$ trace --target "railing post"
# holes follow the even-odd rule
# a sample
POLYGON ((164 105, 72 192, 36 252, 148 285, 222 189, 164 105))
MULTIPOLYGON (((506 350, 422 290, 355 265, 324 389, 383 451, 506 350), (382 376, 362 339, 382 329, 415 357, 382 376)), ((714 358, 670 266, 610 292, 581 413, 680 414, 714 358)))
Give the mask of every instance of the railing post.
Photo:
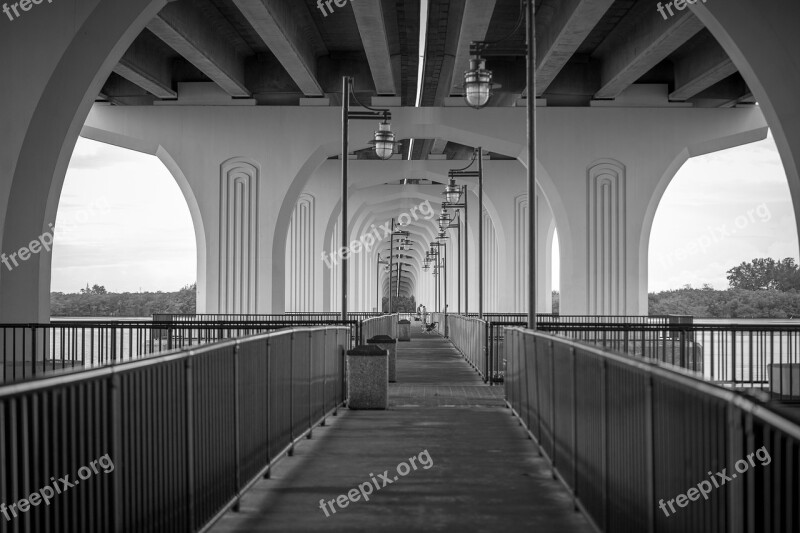
POLYGON ((185 409, 186 423, 186 435, 187 451, 186 455, 187 483, 186 505, 188 516, 189 531, 196 531, 195 514, 195 492, 194 449, 195 445, 194 438, 194 387, 192 358, 185 359, 185 379, 186 395, 185 399, 186 403, 185 409))
MULTIPOLYGON (((271 370, 270 370, 272 354, 272 346, 271 339, 267 337, 266 344, 266 380, 265 385, 267 389, 267 403, 265 411, 266 415, 266 437, 267 459, 269 465, 272 461, 271 440, 271 419, 270 412, 273 401, 271 395, 272 395, 271 380, 271 370)), ((264 479, 269 479, 270 476, 271 468, 268 468, 264 475, 264 479)))
POLYGON ((608 401, 608 373, 607 362, 604 358, 601 363, 601 374, 600 378, 601 386, 601 413, 602 421, 601 425, 602 465, 601 472, 603 517, 601 527, 601 531, 609 531, 609 479, 608 464, 609 460, 608 401))
POLYGON ((573 392, 572 399, 572 454, 573 476, 573 505, 574 509, 578 510, 578 461, 577 444, 578 422, 577 404, 578 398, 578 384, 577 373, 578 365, 577 354, 573 345, 570 349, 572 364, 572 388, 573 392))
POLYGON ((654 418, 653 377, 649 372, 646 376, 645 399, 645 441, 647 488, 647 513, 648 533, 655 533, 655 463, 655 451, 654 418))
POLYGON ((290 418, 289 422, 290 428, 290 440, 291 444, 287 454, 289 456, 293 456, 294 452, 294 392, 293 394, 294 386, 294 340, 295 334, 293 331, 290 335, 289 364, 290 370, 289 390, 290 392, 289 396, 290 418))
POLYGON ((550 339, 548 343, 550 363, 550 391, 551 395, 550 402, 551 417, 550 422, 552 439, 551 440, 552 449, 550 450, 552 474, 553 478, 556 479, 555 470, 557 465, 556 456, 557 441, 556 426, 555 392, 555 363, 554 342, 550 339))
MULTIPOLYGON (((124 465, 125 458, 122 452, 122 432, 121 425, 123 418, 121 410, 121 403, 120 376, 115 372, 110 375, 109 383, 110 409, 109 408, 110 446, 109 455, 114 458, 118 465, 124 465)), ((123 517, 122 486, 123 476, 112 476, 111 484, 112 526, 114 531, 120 533, 124 531, 123 517)))
POLYGON ((234 453, 235 475, 235 483, 237 496, 232 508, 234 512, 239 512, 240 508, 240 500, 239 496, 242 486, 240 475, 241 470, 240 466, 241 460, 240 412, 239 394, 240 384, 240 346, 238 340, 234 346, 233 369, 233 394, 234 418, 233 422, 234 428, 234 453))
POLYGON ((313 356, 314 350, 313 333, 309 331, 308 334, 309 339, 308 362, 308 406, 309 404, 308 413, 308 433, 307 438, 312 439, 313 411, 312 393, 313 375, 313 356))

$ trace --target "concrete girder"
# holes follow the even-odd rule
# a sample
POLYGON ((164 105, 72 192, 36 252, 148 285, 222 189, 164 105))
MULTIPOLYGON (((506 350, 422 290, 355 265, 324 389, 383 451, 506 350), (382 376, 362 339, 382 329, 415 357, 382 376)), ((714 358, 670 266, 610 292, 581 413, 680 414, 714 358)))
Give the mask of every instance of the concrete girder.
POLYGON ((177 93, 172 87, 171 60, 159 54, 149 33, 145 31, 140 35, 128 49, 115 67, 114 72, 149 92, 160 99, 177 99, 177 93))
POLYGON ((379 95, 394 95, 399 94, 399 80, 395 79, 392 64, 386 25, 384 20, 383 3, 379 1, 374 2, 358 1, 351 4, 365 50, 377 93, 379 95))
POLYGON ((537 28, 537 45, 539 61, 536 70, 536 88, 537 96, 541 96, 550 85, 614 2, 614 0, 567 0, 560 2, 558 10, 546 24, 541 24, 541 28, 537 28))
POLYGON ((710 33, 704 32, 697 41, 692 49, 691 53, 680 59, 675 65, 675 89, 669 96, 670 101, 685 101, 737 72, 737 68, 726 52, 716 41, 710 33))
POLYGON ((597 99, 613 99, 619 96, 623 91, 703 29, 703 25, 689 9, 683 12, 676 11, 674 15, 665 20, 650 2, 640 2, 597 49, 592 57, 602 59, 601 76, 601 87, 593 97, 597 99))
MULTIPOLYGON (((485 39, 497 0, 465 0, 464 13, 458 40, 458 46, 453 65, 453 73, 462 73, 469 69, 470 51, 470 44, 475 41, 481 41, 485 39)), ((454 74, 450 86, 450 94, 464 95, 463 86, 463 78, 454 74)))
POLYGON ((324 92, 317 78, 316 55, 327 55, 327 50, 318 50, 324 46, 309 13, 303 4, 286 0, 233 0, 234 4, 245 16, 264 42, 290 75, 302 93, 307 96, 323 96, 324 92))
POLYGON ((443 155, 448 142, 446 139, 437 138, 435 139, 431 148, 430 153, 436 155, 443 155))
POLYGON ((740 104, 748 104, 753 105, 757 102, 752 92, 748 91, 748 92, 741 96, 737 98, 731 100, 719 106, 719 107, 726 108, 735 107, 740 104))
POLYGON ((236 51, 208 22, 201 13, 188 4, 174 2, 166 5, 152 21, 148 24, 147 28, 216 83, 232 97, 248 97, 252 95, 245 85, 245 68, 243 58, 238 55, 236 51))

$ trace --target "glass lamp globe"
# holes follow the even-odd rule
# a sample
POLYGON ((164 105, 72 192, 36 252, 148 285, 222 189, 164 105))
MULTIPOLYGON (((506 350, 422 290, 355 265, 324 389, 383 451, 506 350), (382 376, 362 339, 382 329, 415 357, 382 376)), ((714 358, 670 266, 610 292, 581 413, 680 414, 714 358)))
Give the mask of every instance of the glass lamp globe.
POLYGON ((492 95, 492 72, 485 69, 485 60, 479 57, 475 57, 470 60, 470 69, 465 72, 464 79, 465 99, 468 105, 474 108, 479 109, 487 105, 492 95))
POLYGON ((395 135, 391 130, 391 125, 387 123, 381 123, 379 126, 379 130, 375 132, 374 146, 376 155, 383 160, 387 160, 391 158, 394 152, 395 142, 395 135))
POLYGON ((450 204, 456 204, 459 202, 461 195, 461 188, 455 184, 455 178, 450 178, 450 181, 444 192, 445 196, 446 202, 450 204))

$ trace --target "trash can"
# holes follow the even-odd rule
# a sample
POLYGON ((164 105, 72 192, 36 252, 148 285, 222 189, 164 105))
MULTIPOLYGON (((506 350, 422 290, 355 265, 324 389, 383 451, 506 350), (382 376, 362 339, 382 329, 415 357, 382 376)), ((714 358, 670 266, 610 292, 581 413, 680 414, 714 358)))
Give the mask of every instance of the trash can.
POLYGON ((382 349, 388 351, 388 381, 391 383, 396 382, 396 340, 387 335, 377 335, 367 340, 367 343, 371 345, 376 345, 382 349))
POLYGON ((405 319, 398 322, 397 331, 398 336, 397 341, 402 342, 410 341, 410 321, 405 319))
POLYGON ((376 345, 361 345, 348 351, 346 359, 348 398, 348 409, 386 409, 388 404, 388 351, 376 345))

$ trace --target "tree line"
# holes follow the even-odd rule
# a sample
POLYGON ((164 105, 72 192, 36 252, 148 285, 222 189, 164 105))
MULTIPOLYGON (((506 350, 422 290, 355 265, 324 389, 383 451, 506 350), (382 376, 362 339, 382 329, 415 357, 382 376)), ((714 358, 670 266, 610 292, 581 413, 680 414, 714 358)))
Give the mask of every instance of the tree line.
POLYGON ((668 314, 686 314, 698 317, 719 318, 800 318, 800 268, 792 258, 777 260, 770 258, 756 258, 748 262, 743 262, 727 271, 728 290, 716 290, 707 285, 697 289, 688 285, 680 289, 649 294, 649 311, 651 315, 668 314))
POLYGON ((194 314, 196 310, 196 283, 184 287, 176 292, 164 292, 114 293, 108 292, 104 286, 96 285, 86 287, 78 293, 51 292, 51 316, 58 317, 148 317, 156 313, 177 314, 194 314))

